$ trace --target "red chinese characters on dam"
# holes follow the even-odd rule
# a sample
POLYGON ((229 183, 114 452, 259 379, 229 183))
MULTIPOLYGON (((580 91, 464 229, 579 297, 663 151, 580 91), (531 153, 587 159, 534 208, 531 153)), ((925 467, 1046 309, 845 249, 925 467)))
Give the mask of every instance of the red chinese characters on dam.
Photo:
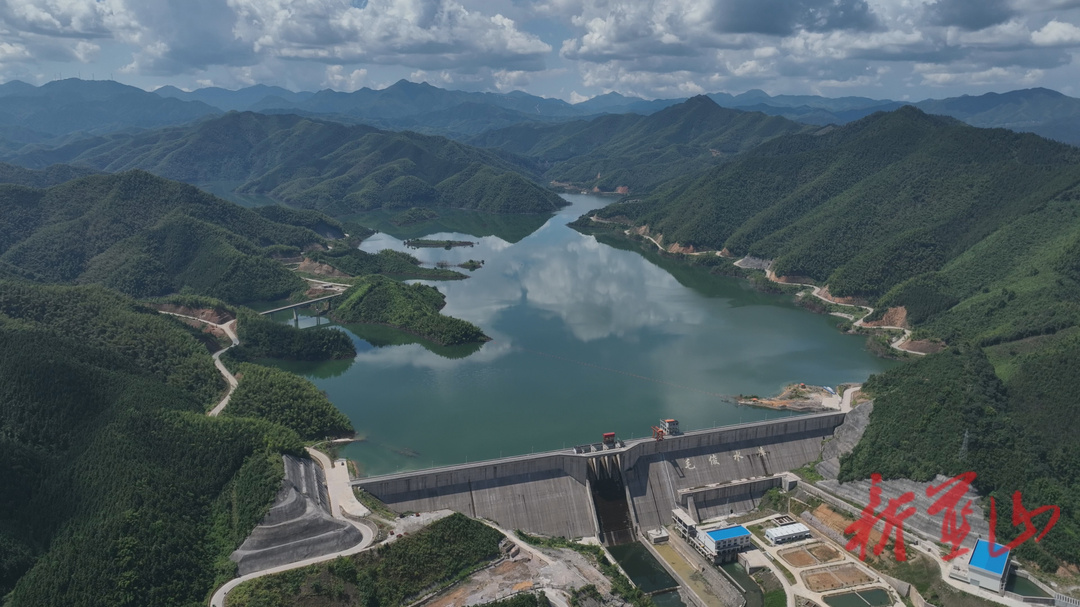
MULTIPOLYGON (((917 512, 915 507, 902 508, 915 499, 915 493, 910 491, 889 500, 882 512, 877 512, 882 502, 881 474, 871 475, 870 502, 862 511, 859 519, 845 529, 845 534, 853 534, 846 546, 849 551, 858 548, 860 560, 865 560, 867 549, 870 545, 872 530, 878 522, 884 521, 884 529, 879 540, 872 550, 875 555, 880 555, 885 548, 890 537, 896 535, 893 550, 897 561, 906 561, 906 550, 903 537, 903 521, 917 512)), ((967 517, 975 511, 972 500, 964 498, 977 475, 973 472, 965 472, 940 484, 927 486, 926 497, 937 498, 926 511, 929 516, 943 515, 940 542, 952 547, 951 552, 942 559, 948 561, 970 551, 961 545, 970 533, 971 527, 967 517)), ((994 549, 997 518, 995 498, 990 499, 989 541, 991 558, 1007 553, 1032 537, 1038 543, 1060 518, 1060 508, 1051 504, 1029 511, 1023 506, 1021 492, 1013 493, 1012 522, 1014 526, 1023 526, 1023 531, 1012 541, 1001 549, 994 549), (1050 520, 1040 532, 1032 519, 1046 512, 1050 513, 1050 520)))

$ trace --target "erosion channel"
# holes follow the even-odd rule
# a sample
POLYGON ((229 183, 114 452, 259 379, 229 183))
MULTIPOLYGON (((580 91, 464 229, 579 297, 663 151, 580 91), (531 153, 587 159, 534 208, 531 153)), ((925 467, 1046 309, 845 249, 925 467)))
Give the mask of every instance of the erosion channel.
MULTIPOLYGON (((773 395, 791 381, 831 387, 843 382, 860 382, 891 364, 868 353, 863 337, 842 334, 835 327, 836 319, 799 309, 788 298, 755 292, 745 280, 719 276, 647 253, 608 246, 565 225, 587 211, 604 205, 610 200, 586 195, 565 195, 573 203, 524 238, 448 232, 421 234, 422 238, 477 242, 473 247, 408 249, 402 239, 419 237, 413 225, 409 234, 379 233, 363 242, 360 248, 372 252, 387 248, 408 252, 428 264, 484 261, 467 280, 431 283, 447 295, 444 313, 476 323, 494 340, 477 347, 441 348, 385 327, 347 326, 359 350, 354 361, 282 366, 309 377, 351 419, 363 440, 347 446, 342 455, 359 462, 363 474, 370 475, 549 450, 599 441, 603 432, 616 432, 620 438, 644 437, 661 418, 677 418, 686 430, 787 416, 791 412, 742 407, 733 402, 738 395, 773 395)), ((314 325, 317 319, 300 317, 300 326, 314 325)), ((292 323, 289 310, 275 317, 292 323)))

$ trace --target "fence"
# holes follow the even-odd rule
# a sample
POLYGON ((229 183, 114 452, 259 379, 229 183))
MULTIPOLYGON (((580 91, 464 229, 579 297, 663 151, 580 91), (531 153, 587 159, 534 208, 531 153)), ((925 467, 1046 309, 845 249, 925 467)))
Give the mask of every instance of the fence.
POLYGON ((1080 599, 1058 593, 1055 593, 1054 598, 1056 607, 1080 607, 1080 599))

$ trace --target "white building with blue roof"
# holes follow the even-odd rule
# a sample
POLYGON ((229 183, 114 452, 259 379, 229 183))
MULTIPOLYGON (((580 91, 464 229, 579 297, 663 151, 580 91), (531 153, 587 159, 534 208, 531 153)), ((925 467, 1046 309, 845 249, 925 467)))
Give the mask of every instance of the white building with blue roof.
POLYGON ((673 511, 673 521, 675 530, 682 536, 700 553, 715 564, 735 560, 739 551, 752 546, 750 530, 740 525, 732 526, 710 530, 698 529, 697 525, 687 513, 678 508, 673 511))
POLYGON ((994 554, 991 554, 991 543, 980 538, 971 552, 968 562, 968 580, 972 585, 1001 594, 1004 590, 1010 567, 1009 550, 997 543, 992 544, 994 554))

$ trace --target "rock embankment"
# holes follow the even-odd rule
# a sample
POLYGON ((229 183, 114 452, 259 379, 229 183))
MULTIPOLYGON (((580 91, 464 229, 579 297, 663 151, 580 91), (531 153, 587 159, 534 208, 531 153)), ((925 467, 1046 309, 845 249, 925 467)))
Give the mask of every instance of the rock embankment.
POLYGON ((834 433, 833 438, 825 443, 822 453, 822 461, 817 464, 816 469, 825 479, 836 480, 840 467, 839 460, 840 456, 850 453, 861 438, 869 423, 869 419, 873 409, 873 401, 855 407, 846 415, 844 423, 837 427, 834 433))
POLYGON ((329 497, 321 468, 313 460, 284 455, 285 478, 271 509, 243 543, 230 557, 238 566, 239 574, 243 575, 316 557, 343 551, 359 544, 363 539, 361 532, 352 525, 331 515, 329 497))

